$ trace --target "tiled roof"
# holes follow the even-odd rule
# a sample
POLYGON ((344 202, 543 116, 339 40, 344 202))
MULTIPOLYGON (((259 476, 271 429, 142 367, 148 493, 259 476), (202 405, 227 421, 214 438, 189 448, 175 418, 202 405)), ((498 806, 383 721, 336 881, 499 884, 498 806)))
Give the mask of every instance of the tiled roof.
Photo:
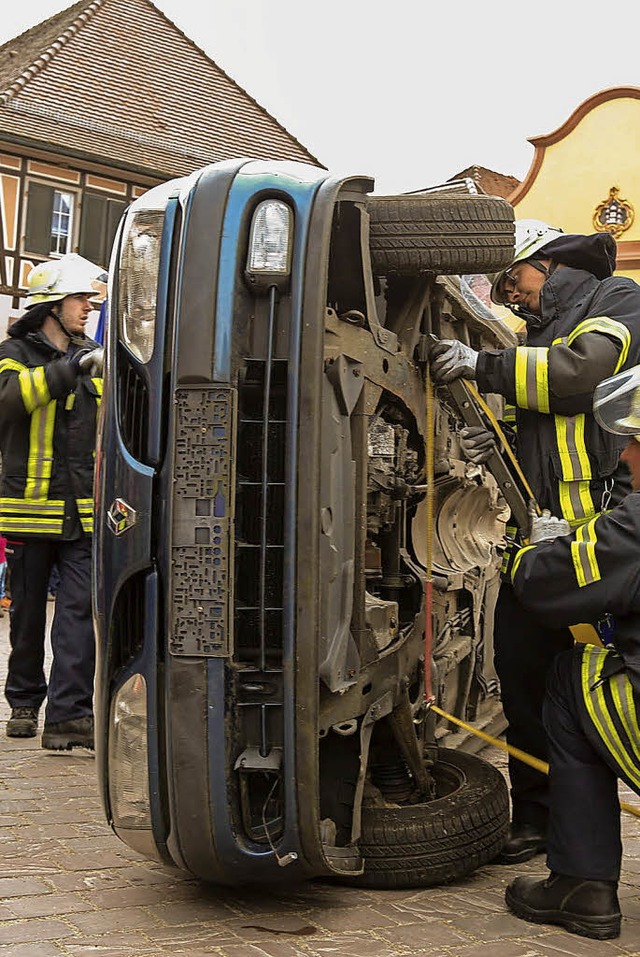
POLYGON ((451 177, 452 181, 467 178, 471 178, 480 188, 485 194, 499 196, 508 199, 520 183, 518 179, 510 175, 499 173, 477 165, 473 165, 451 177))
POLYGON ((324 165, 148 0, 81 0, 0 47, 0 138, 21 143, 28 140, 51 150, 103 160, 109 165, 166 176, 183 175, 207 163, 236 156, 295 160, 324 165))

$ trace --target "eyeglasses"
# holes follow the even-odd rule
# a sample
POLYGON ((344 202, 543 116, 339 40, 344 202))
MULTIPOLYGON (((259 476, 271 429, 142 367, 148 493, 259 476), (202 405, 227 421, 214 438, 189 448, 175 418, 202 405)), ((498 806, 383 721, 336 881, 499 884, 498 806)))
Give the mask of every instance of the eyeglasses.
POLYGON ((510 295, 515 291, 518 278, 517 274, 514 275, 512 270, 516 267, 512 266, 504 271, 501 283, 501 292, 505 295, 510 295))

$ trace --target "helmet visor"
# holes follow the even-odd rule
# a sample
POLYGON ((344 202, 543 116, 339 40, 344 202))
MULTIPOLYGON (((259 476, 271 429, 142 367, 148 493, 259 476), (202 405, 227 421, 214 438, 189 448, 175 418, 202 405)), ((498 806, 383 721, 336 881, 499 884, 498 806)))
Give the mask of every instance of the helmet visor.
POLYGON ((635 435, 640 434, 640 364, 631 369, 603 380, 596 388, 594 393, 593 408, 595 419, 603 429, 614 434, 635 435))
POLYGON ((493 276, 491 292, 491 300, 500 305, 508 305, 503 287, 503 281, 512 267, 518 263, 535 257, 536 253, 552 241, 563 235, 563 231, 540 220, 529 219, 515 221, 515 247, 514 256, 511 262, 506 268, 493 276))

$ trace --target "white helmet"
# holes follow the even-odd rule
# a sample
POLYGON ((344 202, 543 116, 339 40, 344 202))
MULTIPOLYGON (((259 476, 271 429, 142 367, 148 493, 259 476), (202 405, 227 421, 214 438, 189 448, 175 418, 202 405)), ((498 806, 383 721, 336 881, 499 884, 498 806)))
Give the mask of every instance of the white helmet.
POLYGON ((32 269, 27 278, 27 286, 28 292, 25 303, 26 309, 41 303, 58 301, 69 295, 84 294, 91 298, 97 298, 104 294, 99 285, 106 283, 107 275, 102 268, 74 253, 64 255, 58 260, 52 260, 41 263, 32 269))
POLYGON ((640 364, 610 377, 600 382, 594 392, 593 406, 594 416, 601 427, 607 431, 616 434, 633 435, 637 437, 640 433, 640 364))
POLYGON ((492 284, 490 297, 493 302, 500 305, 505 305, 506 303, 500 289, 501 283, 505 273, 515 264, 522 261, 533 257, 536 252, 563 234, 563 230, 552 227, 542 221, 534 219, 524 219, 515 221, 515 256, 507 267, 495 275, 492 284))

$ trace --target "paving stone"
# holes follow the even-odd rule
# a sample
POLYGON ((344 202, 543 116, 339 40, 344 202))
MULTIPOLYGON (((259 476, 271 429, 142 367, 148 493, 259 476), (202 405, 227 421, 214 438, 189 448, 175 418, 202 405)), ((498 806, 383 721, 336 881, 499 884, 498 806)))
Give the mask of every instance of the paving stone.
POLYGON ((385 916, 378 909, 371 907, 360 907, 356 905, 348 908, 326 908, 316 917, 323 928, 333 931, 340 930, 359 930, 363 927, 372 930, 381 928, 398 927, 398 922, 389 916, 385 916))
MULTIPOLYGON (((405 948, 378 938, 371 934, 363 933, 359 934, 345 934, 337 936, 323 936, 315 938, 305 938, 304 942, 298 945, 300 955, 306 957, 362 957, 399 957, 410 952, 405 948)), ((425 955, 429 951, 422 951, 425 955)), ((438 956, 442 957, 441 950, 438 956)))
POLYGON ((376 935, 380 938, 399 945, 403 945, 413 950, 417 947, 429 948, 450 946, 473 941, 475 935, 470 935, 459 929, 450 921, 437 920, 437 921, 422 922, 400 926, 391 930, 382 929, 376 931, 376 935))
POLYGON ((0 957, 58 957, 69 953, 56 944, 48 941, 39 943, 35 942, 31 942, 23 944, 13 944, 0 946, 0 957))
MULTIPOLYGON (((506 910, 501 913, 488 916, 481 916, 458 918, 452 921, 453 926, 468 934, 483 941, 493 941, 508 937, 512 938, 520 936, 522 929, 522 920, 506 910)), ((549 931, 544 925, 530 924, 528 933, 528 937, 536 937, 549 931)))
POLYGON ((151 907, 147 908, 151 914, 160 916, 165 925, 211 924, 221 921, 240 923, 242 919, 238 917, 222 902, 218 903, 207 900, 195 900, 183 901, 172 899, 168 894, 165 902, 160 906, 151 907))
POLYGON ((33 878, 23 877, 0 878, 0 898, 6 898, 33 895, 45 893, 49 891, 49 887, 41 880, 33 878))
POLYGON ((116 927, 119 931, 145 931, 151 927, 160 925, 161 921, 149 914, 145 909, 137 907, 109 909, 97 909, 93 908, 89 911, 67 915, 68 922, 79 935, 88 934, 98 935, 111 933, 116 927))
POLYGON ((597 941, 547 928, 552 931, 536 941, 536 946, 541 957, 619 957, 629 952, 623 949, 622 938, 612 941, 597 941))
POLYGON ((74 935, 74 930, 65 923, 59 920, 33 919, 32 920, 10 921, 0 927, 0 944, 35 942, 46 940, 63 940, 74 935))
POLYGON ((164 957, 163 952, 158 950, 153 943, 140 934, 122 934, 113 932, 108 935, 100 937, 84 937, 80 940, 73 940, 65 941, 65 954, 71 957, 164 957))
POLYGON ((538 948, 537 942, 525 942, 513 940, 504 940, 485 943, 479 943, 460 949, 455 948, 447 953, 447 957, 541 957, 542 953, 538 948))
POLYGON ((96 912, 93 905, 78 894, 56 894, 50 893, 45 896, 12 898, 8 906, 12 917, 21 918, 31 917, 60 916, 78 913, 84 911, 96 912))
MULTIPOLYGON (((225 948, 223 957, 308 957, 309 952, 301 950, 298 946, 289 943, 264 941, 259 944, 251 945, 238 945, 232 944, 225 948)), ((209 957, 210 951, 201 951, 189 952, 190 957, 209 957)))

